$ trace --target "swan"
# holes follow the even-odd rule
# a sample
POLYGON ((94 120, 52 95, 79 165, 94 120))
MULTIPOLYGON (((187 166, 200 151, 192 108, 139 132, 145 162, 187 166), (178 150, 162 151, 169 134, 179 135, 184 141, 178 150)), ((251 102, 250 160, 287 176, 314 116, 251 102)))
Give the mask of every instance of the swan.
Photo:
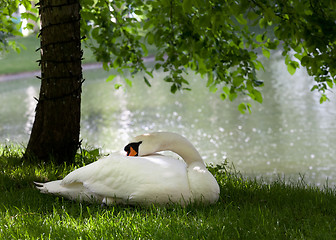
POLYGON ((72 200, 87 201, 91 202, 95 201, 105 205, 117 204, 144 205, 178 203, 176 204, 186 205, 193 202, 199 202, 212 204, 218 200, 220 191, 218 184, 214 177, 207 169, 199 153, 191 143, 185 138, 179 134, 168 132, 156 132, 148 134, 144 134, 136 137, 123 149, 127 152, 126 156, 114 153, 85 166, 77 169, 69 173, 64 179, 43 183, 34 182, 36 186, 42 193, 55 194, 68 198, 72 200), (180 156, 184 161, 168 156, 166 156, 156 153, 167 150, 174 152, 180 156))

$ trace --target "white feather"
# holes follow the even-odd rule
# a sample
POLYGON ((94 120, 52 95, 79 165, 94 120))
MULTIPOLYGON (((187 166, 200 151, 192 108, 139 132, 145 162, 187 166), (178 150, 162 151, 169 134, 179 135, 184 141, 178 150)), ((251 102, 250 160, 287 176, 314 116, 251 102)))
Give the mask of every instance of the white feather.
POLYGON ((107 157, 75 170, 67 175, 63 180, 54 181, 45 183, 35 183, 41 192, 59 195, 75 200, 88 201, 96 201, 107 204, 119 203, 130 204, 140 204, 145 205, 155 203, 161 204, 172 203, 178 203, 184 205, 194 201, 201 201, 209 203, 216 202, 219 196, 219 188, 215 179, 207 169, 202 161, 196 161, 188 165, 183 161, 174 158, 156 154, 138 157, 134 157, 122 156, 118 154, 112 154, 107 157))

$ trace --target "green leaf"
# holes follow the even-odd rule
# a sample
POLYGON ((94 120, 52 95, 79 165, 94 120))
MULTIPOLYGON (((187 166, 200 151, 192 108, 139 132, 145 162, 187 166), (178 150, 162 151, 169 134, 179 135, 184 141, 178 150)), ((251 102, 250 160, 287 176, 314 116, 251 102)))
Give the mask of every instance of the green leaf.
POLYGON ((288 72, 292 75, 296 72, 296 67, 292 62, 288 64, 287 67, 288 72))
POLYGON ((144 76, 144 80, 147 86, 150 87, 151 87, 151 85, 147 78, 144 76))
POLYGON ((28 19, 30 19, 34 21, 35 23, 37 21, 37 17, 33 14, 29 12, 23 12, 25 13, 21 13, 21 18, 28 19))
POLYGON ((321 104, 326 101, 329 101, 329 98, 324 94, 322 94, 320 100, 320 104, 321 104))
POLYGON ((207 68, 205 64, 204 65, 204 60, 203 58, 199 58, 198 61, 198 72, 202 75, 206 73, 207 73, 207 68))
POLYGON ((154 42, 154 36, 152 32, 149 32, 149 34, 148 32, 146 36, 148 44, 152 45, 154 42))
POLYGON ((122 88, 122 84, 115 84, 114 87, 117 91, 121 86, 122 88))
POLYGON ((148 50, 145 44, 141 43, 140 44, 142 49, 144 53, 144 56, 147 56, 148 54, 148 50))
POLYGON ((114 75, 112 74, 111 76, 110 74, 106 80, 106 82, 114 81, 112 80, 118 75, 114 75))
POLYGON ((156 63, 154 67, 156 70, 160 68, 161 68, 162 64, 158 63, 156 63))
POLYGON ((247 103, 246 106, 250 114, 251 114, 251 107, 252 107, 250 103, 247 103))
POLYGON ((143 30, 146 30, 152 26, 152 22, 150 21, 146 21, 142 24, 145 24, 143 26, 143 30))
POLYGON ((154 77, 152 73, 152 72, 145 70, 145 71, 152 79, 154 77))
POLYGON ((209 86, 209 91, 213 93, 214 93, 218 90, 215 84, 211 84, 213 85, 209 86))
POLYGON ((318 87, 317 85, 314 85, 311 89, 310 91, 313 91, 319 88, 318 87))
POLYGON ((259 60, 255 60, 254 62, 253 60, 253 63, 257 71, 258 70, 263 69, 265 72, 265 69, 263 65, 259 60))
POLYGON ((229 97, 230 101, 232 101, 236 99, 237 97, 237 93, 232 91, 230 91, 229 97))
POLYGON ((103 68, 105 71, 109 71, 109 67, 107 62, 103 62, 103 68))
POLYGON ((221 99, 224 100, 228 97, 227 96, 225 93, 221 93, 220 96, 221 99))
POLYGON ((268 49, 270 49, 275 50, 279 44, 279 40, 275 40, 271 41, 272 40, 268 39, 265 45, 268 49))
POLYGON ((34 24, 31 23, 27 23, 26 28, 26 29, 30 30, 34 30, 34 24))
POLYGON ((262 48, 262 52, 263 54, 266 58, 270 58, 270 51, 268 49, 262 48))
POLYGON ((257 18, 261 16, 257 14, 253 11, 248 11, 247 14, 248 19, 253 20, 257 19, 257 18))
POLYGON ((208 78, 206 86, 207 87, 211 86, 213 82, 214 81, 212 72, 211 72, 209 73, 208 74, 208 78))
POLYGON ((260 103, 264 102, 263 101, 262 95, 258 90, 254 89, 253 92, 254 100, 255 100, 260 103))
POLYGON ((297 59, 301 61, 303 57, 303 55, 299 53, 297 53, 293 55, 297 58, 297 59))
POLYGON ((238 110, 243 114, 245 114, 245 112, 247 109, 246 105, 244 104, 246 103, 240 103, 238 106, 238 110))
POLYGON ((333 82, 331 80, 327 80, 327 85, 331 88, 333 88, 333 82))
POLYGON ((170 91, 173 93, 176 93, 177 89, 176 83, 175 85, 174 83, 171 87, 170 91))
POLYGON ((239 87, 244 81, 245 80, 243 76, 240 75, 233 78, 233 84, 235 87, 239 87))
POLYGON ((113 67, 116 68, 121 67, 123 63, 123 61, 122 57, 118 56, 115 60, 114 62, 113 60, 113 67))
POLYGON ((249 103, 243 103, 245 102, 241 103, 238 105, 238 110, 243 114, 245 114, 245 111, 248 110, 251 115, 251 104, 249 103))
POLYGON ((231 95, 230 94, 230 89, 226 86, 224 86, 222 90, 223 90, 223 93, 227 96, 231 95))
POLYGON ((192 5, 193 1, 191 0, 183 0, 182 9, 183 7, 183 12, 186 13, 191 12, 192 8, 192 5))
POLYGON ((174 82, 172 78, 170 77, 166 77, 165 76, 164 81, 169 82, 174 82))
POLYGON ((100 35, 100 29, 97 27, 95 28, 91 31, 91 35, 93 38, 98 40, 100 38, 99 33, 100 35))
POLYGON ((289 55, 286 55, 285 60, 285 64, 288 65, 291 61, 291 59, 289 55))
POLYGON ((237 21, 242 25, 246 25, 247 24, 247 20, 243 17, 243 14, 239 14, 238 16, 235 16, 237 21))
POLYGON ((130 79, 126 78, 124 79, 127 84, 131 87, 132 87, 132 81, 130 79))
POLYGON ((256 41, 260 42, 264 42, 265 40, 265 34, 258 34, 256 37, 256 41))
POLYGON ((140 15, 138 16, 143 15, 143 12, 137 9, 138 10, 134 10, 134 14, 138 15, 140 15))
POLYGON ((267 20, 265 18, 261 18, 259 21, 259 25, 261 29, 266 28, 268 24, 267 25, 267 20))

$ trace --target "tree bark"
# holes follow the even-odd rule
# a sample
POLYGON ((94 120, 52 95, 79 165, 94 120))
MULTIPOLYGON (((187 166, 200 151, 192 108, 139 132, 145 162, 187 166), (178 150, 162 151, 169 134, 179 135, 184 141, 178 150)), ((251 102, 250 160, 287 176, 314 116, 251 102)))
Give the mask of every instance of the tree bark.
POLYGON ((49 161, 52 157, 57 163, 68 162, 72 162, 79 146, 81 93, 82 77, 81 59, 82 59, 80 28, 80 5, 79 0, 40 0, 41 29, 40 36, 41 61, 40 59, 41 71, 41 85, 34 123, 26 151, 26 155, 32 155, 44 161, 49 161))

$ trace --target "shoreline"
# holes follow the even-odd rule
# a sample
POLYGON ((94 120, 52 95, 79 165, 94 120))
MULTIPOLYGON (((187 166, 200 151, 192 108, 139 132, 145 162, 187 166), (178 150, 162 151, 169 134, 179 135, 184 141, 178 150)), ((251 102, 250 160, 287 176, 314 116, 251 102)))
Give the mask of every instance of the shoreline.
MULTIPOLYGON (((38 76, 39 78, 41 75, 41 71, 39 70, 37 70, 35 71, 20 72, 18 73, 6 74, 0 75, 0 83, 2 82, 6 82, 14 80, 18 80, 20 79, 34 77, 38 76)), ((82 71, 91 70, 102 68, 102 63, 98 62, 94 63, 92 63, 82 64, 82 71)))
MULTIPOLYGON (((0 75, 0 83, 2 82, 6 82, 14 80, 18 80, 20 79, 34 77, 38 76, 39 77, 41 76, 40 71, 41 70, 36 70, 34 71, 30 71, 15 73, 4 74, 0 75)), ((82 64, 82 69, 83 71, 92 70, 103 68, 102 65, 104 65, 100 62, 96 62, 92 63, 88 63, 82 64)), ((155 58, 154 56, 150 56, 143 58, 143 61, 146 62, 152 62, 156 59, 155 58)))

